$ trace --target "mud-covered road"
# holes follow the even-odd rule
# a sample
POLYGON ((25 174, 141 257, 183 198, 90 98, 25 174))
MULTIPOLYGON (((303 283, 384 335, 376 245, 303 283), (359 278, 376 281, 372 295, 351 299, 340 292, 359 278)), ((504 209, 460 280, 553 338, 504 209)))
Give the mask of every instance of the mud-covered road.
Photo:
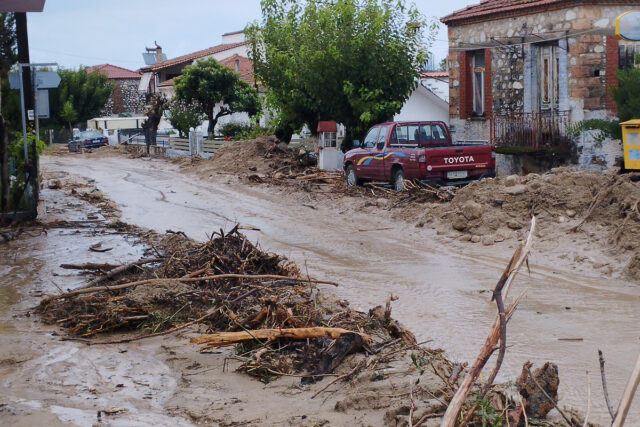
MULTIPOLYGON (((159 231, 182 231, 191 237, 202 240, 213 230, 230 227, 237 223, 258 228, 245 233, 264 248, 290 257, 311 275, 342 283, 336 292, 355 307, 366 309, 384 302, 389 291, 400 298, 393 305, 394 316, 414 332, 419 340, 444 349, 454 359, 472 361, 483 342, 495 311, 487 291, 492 288, 513 251, 514 242, 507 241, 488 247, 454 241, 434 230, 392 220, 389 213, 382 209, 362 209, 362 201, 352 198, 337 198, 334 203, 301 202, 302 196, 270 188, 242 184, 235 177, 214 176, 206 181, 180 172, 177 166, 161 160, 64 156, 42 158, 42 167, 50 171, 62 171, 93 178, 100 189, 121 208, 123 221, 159 231)), ((547 237, 535 244, 530 261, 530 274, 525 271, 517 278, 514 293, 528 290, 508 328, 508 350, 501 374, 502 379, 515 379, 525 361, 530 360, 537 366, 546 361, 558 363, 560 373, 560 404, 585 410, 588 371, 593 393, 592 420, 606 423, 608 418, 602 396, 596 349, 605 351, 610 394, 617 403, 640 347, 640 285, 620 278, 602 277, 597 272, 560 256, 569 251, 581 251, 580 244, 547 237)), ((636 399, 631 411, 630 423, 640 423, 640 399, 636 399)), ((585 253, 599 249, 585 246, 585 253)))

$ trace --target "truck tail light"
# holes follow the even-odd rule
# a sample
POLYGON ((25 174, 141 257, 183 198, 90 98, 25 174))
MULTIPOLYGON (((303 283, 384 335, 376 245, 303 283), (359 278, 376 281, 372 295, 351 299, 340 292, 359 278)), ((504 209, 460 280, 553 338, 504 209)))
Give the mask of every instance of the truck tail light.
POLYGON ((418 159, 419 165, 419 169, 421 170, 425 170, 427 169, 426 164, 426 155, 420 155, 418 159))

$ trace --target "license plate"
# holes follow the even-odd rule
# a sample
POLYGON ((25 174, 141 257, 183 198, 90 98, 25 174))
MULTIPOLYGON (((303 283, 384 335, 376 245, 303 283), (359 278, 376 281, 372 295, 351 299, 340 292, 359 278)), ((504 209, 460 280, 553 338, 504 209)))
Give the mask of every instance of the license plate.
POLYGON ((450 179, 458 179, 467 178, 468 174, 469 173, 465 170, 461 171, 451 171, 447 172, 447 178, 450 179))

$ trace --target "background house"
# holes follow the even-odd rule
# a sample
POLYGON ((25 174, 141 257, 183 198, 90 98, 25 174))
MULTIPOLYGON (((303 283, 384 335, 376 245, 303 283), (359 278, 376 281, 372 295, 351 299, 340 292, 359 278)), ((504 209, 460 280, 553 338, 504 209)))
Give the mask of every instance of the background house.
POLYGON ((421 73, 418 84, 416 88, 405 102, 400 112, 394 116, 394 121, 433 120, 438 120, 449 124, 449 107, 448 100, 449 96, 448 87, 448 72, 433 71, 421 73))
POLYGON ((124 115, 135 115, 143 113, 145 109, 145 95, 138 92, 141 76, 139 72, 109 64, 91 66, 86 68, 86 73, 92 73, 96 72, 105 74, 112 84, 114 88, 105 106, 100 112, 100 116, 105 117, 124 115))
POLYGON ((620 141, 595 142, 589 133, 573 138, 566 133, 568 124, 591 118, 615 117, 616 107, 606 87, 616 84, 615 71, 628 63, 626 50, 635 48, 614 35, 615 20, 621 13, 640 7, 640 1, 595 0, 579 2, 568 0, 486 0, 457 11, 441 19, 448 27, 449 41, 449 63, 450 121, 456 140, 492 140, 499 152, 518 154, 499 156, 499 167, 506 171, 519 169, 526 172, 545 164, 549 166, 560 158, 573 161, 583 168, 611 168, 622 154, 620 141))
MULTIPOLYGON (((163 58, 161 48, 159 55, 157 47, 155 51, 156 63, 141 68, 142 78, 139 89, 148 93, 161 93, 171 99, 174 95, 174 78, 180 75, 185 66, 193 64, 198 60, 212 57, 222 64, 235 70, 243 80, 255 86, 252 63, 248 58, 248 47, 245 37, 244 30, 222 34, 222 43, 205 49, 169 59, 163 58)), ((249 123, 250 119, 247 113, 236 113, 219 118, 217 127, 232 122, 249 123)), ((208 121, 204 122, 201 130, 207 128, 208 121)))

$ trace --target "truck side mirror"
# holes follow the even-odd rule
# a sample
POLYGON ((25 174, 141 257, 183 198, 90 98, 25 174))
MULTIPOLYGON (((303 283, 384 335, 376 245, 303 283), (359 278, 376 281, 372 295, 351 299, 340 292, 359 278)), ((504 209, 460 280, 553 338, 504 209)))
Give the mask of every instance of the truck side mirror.
POLYGON ((378 142, 377 145, 377 149, 380 150, 384 148, 385 144, 385 142, 378 142))
POLYGON ((359 140, 353 140, 352 143, 352 145, 354 148, 361 147, 361 141, 359 140))

